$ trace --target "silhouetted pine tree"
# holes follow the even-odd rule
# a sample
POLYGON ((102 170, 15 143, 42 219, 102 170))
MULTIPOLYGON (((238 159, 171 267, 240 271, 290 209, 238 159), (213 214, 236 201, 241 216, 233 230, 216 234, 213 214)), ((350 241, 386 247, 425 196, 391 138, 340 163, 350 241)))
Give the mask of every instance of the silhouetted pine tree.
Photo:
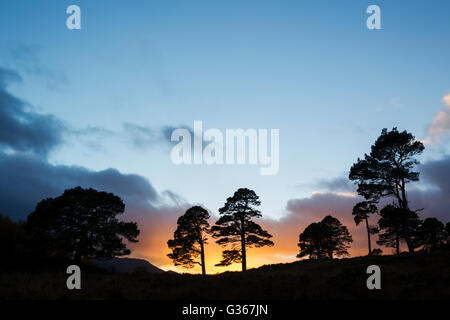
POLYGON ((273 246, 273 242, 269 239, 273 236, 252 220, 254 218, 258 218, 262 216, 259 210, 255 208, 260 205, 259 198, 254 191, 246 188, 240 188, 235 192, 233 196, 228 198, 224 206, 218 210, 221 216, 211 230, 214 238, 218 238, 217 243, 223 246, 231 245, 231 250, 224 250, 222 261, 215 266, 227 266, 236 262, 242 262, 242 271, 246 271, 247 266, 246 261, 246 252, 247 248, 253 247, 273 246))
POLYGON ((414 136, 406 131, 400 132, 394 127, 389 133, 387 129, 383 129, 381 134, 372 146, 370 154, 365 154, 364 159, 358 159, 353 165, 350 170, 349 179, 355 181, 358 186, 357 192, 367 200, 376 204, 382 197, 388 197, 393 198, 396 202, 396 207, 400 209, 395 212, 400 215, 403 220, 402 224, 404 237, 411 255, 414 255, 414 245, 411 238, 412 233, 408 218, 410 212, 406 189, 406 185, 410 182, 419 180, 419 173, 412 170, 419 162, 414 158, 424 151, 424 146, 422 142, 415 140, 414 136))
POLYGON ((205 254, 205 244, 207 244, 207 239, 206 235, 209 231, 209 225, 208 220, 210 216, 207 210, 199 206, 195 206, 188 209, 185 214, 179 217, 177 221, 177 228, 174 233, 174 238, 168 241, 168 245, 172 252, 168 254, 168 258, 172 259, 175 265, 181 265, 188 268, 192 268, 196 264, 200 265, 202 270, 202 274, 206 275, 205 254))
POLYGON ((367 229, 368 243, 368 247, 369 255, 373 254, 372 253, 371 244, 371 239, 370 235, 378 232, 378 229, 376 227, 370 226, 368 221, 370 214, 373 214, 377 212, 377 207, 369 201, 363 201, 356 204, 353 208, 352 212, 356 225, 359 225, 363 221, 365 221, 366 231, 367 229))

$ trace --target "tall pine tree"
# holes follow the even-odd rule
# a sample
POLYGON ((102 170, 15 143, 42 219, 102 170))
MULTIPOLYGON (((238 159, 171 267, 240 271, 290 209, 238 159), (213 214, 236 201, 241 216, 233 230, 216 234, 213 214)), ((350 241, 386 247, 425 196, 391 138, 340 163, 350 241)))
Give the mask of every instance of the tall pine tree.
POLYGON ((354 181, 358 186, 357 193, 372 203, 377 203, 380 199, 385 197, 393 199, 398 210, 395 212, 401 217, 404 238, 408 246, 410 254, 414 255, 414 248, 412 227, 409 218, 410 209, 406 189, 407 183, 419 180, 419 173, 414 171, 414 167, 420 163, 415 157, 423 152, 424 146, 422 142, 415 140, 414 136, 406 131, 400 132, 395 128, 388 132, 387 129, 383 129, 381 134, 372 146, 370 154, 365 154, 363 159, 359 159, 353 165, 350 170, 349 179, 354 181))
POLYGON ((206 235, 209 231, 209 225, 208 220, 210 216, 207 210, 199 206, 195 206, 188 209, 185 214, 179 217, 177 223, 177 228, 174 233, 174 238, 168 241, 168 245, 172 252, 168 254, 168 257, 172 259, 175 265, 180 265, 191 269, 196 264, 200 266, 202 270, 202 274, 206 275, 205 254, 205 244, 207 243, 207 239, 206 235))
POLYGON ((246 271, 247 265, 247 248, 254 247, 272 246, 273 242, 269 239, 273 236, 252 220, 254 218, 259 218, 263 215, 256 209, 260 204, 259 198, 254 191, 246 188, 240 188, 235 192, 233 196, 228 198, 224 206, 218 210, 221 216, 211 230, 214 238, 218 238, 217 243, 223 246, 231 246, 231 250, 224 250, 222 261, 215 266, 227 266, 236 262, 242 262, 242 271, 246 271))

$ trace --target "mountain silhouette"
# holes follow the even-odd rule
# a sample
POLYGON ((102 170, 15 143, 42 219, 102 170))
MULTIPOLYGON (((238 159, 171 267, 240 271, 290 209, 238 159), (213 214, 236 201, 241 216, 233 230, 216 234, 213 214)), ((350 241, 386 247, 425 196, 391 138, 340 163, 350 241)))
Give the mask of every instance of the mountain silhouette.
POLYGON ((114 258, 105 261, 94 259, 93 261, 95 265, 102 268, 120 273, 131 273, 139 269, 144 270, 149 273, 164 273, 165 271, 156 267, 147 261, 148 260, 133 258, 114 258))

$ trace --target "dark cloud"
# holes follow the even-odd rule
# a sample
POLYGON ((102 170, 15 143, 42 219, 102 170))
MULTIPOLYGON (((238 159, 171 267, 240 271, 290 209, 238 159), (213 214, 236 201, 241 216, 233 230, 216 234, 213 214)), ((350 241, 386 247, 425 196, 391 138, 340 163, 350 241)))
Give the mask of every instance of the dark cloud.
POLYGON ((325 193, 315 193, 310 197, 299 199, 292 199, 287 202, 286 208, 289 213, 299 213, 298 219, 305 221, 309 221, 313 222, 318 219, 330 214, 332 215, 336 213, 351 212, 354 203, 358 200, 356 197, 344 196, 329 192, 325 193))
POLYGON ((429 161, 420 166, 421 178, 423 181, 436 187, 442 192, 450 195, 450 156, 447 156, 439 160, 429 161))
POLYGON ((14 71, 0 67, 0 87, 3 91, 10 83, 17 82, 18 82, 22 81, 22 79, 18 73, 14 71))
POLYGON ((166 243, 173 233, 177 219, 187 208, 188 204, 181 201, 181 197, 171 191, 166 191, 159 194, 147 179, 135 174, 124 174, 115 169, 110 169, 99 171, 93 171, 77 166, 52 165, 43 158, 33 154, 18 153, 10 154, 0 153, 0 213, 10 216, 13 220, 24 220, 40 200, 61 195, 64 190, 78 186, 114 193, 123 199, 126 207, 123 221, 136 221, 141 232, 138 244, 129 244, 134 256, 145 258, 160 266, 169 265, 170 262, 166 255, 168 250, 166 243))
POLYGON ((437 218, 444 222, 450 221, 450 155, 446 155, 441 159, 427 162, 421 165, 419 169, 420 173, 420 179, 426 184, 426 189, 421 189, 413 188, 409 193, 409 199, 411 202, 411 206, 416 209, 423 209, 419 214, 423 217, 428 217, 432 216, 437 218))
POLYGON ((64 129, 63 123, 51 115, 45 115, 36 113, 32 111, 32 107, 25 102, 10 94, 7 90, 7 86, 12 82, 22 80, 16 72, 2 68, 0 68, 0 147, 8 148, 19 151, 31 151, 43 155, 45 155, 62 141, 62 133, 64 129))
POLYGON ((158 194, 149 181, 141 176, 132 174, 123 174, 113 168, 101 171, 91 171, 82 167, 73 166, 51 165, 40 157, 30 154, 16 153, 14 154, 0 154, 0 211, 17 219, 23 219, 33 210, 37 202, 44 198, 58 196, 66 189, 78 186, 89 187, 114 193, 120 196, 135 208, 150 208, 158 205, 160 200, 158 194))

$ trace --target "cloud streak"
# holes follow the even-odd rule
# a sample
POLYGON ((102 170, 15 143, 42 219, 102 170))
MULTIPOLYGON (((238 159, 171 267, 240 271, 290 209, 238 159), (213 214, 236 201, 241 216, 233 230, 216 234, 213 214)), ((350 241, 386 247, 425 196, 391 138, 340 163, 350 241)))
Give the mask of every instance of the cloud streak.
POLYGON ((48 89, 52 90, 57 88, 62 85, 66 85, 70 82, 64 72, 52 70, 42 63, 40 56, 42 49, 42 47, 36 44, 27 44, 21 43, 3 47, 4 51, 12 67, 19 70, 25 74, 36 76, 38 76, 43 79, 48 89))

